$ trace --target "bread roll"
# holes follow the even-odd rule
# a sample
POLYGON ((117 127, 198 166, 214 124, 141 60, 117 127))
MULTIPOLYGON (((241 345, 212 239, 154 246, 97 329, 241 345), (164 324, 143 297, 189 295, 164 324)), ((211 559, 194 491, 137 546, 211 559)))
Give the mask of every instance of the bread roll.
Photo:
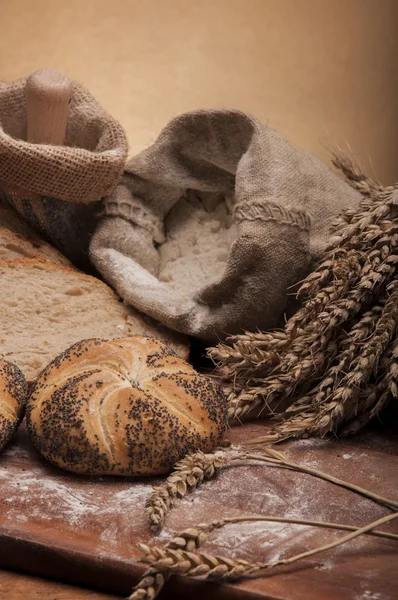
POLYGON ((22 419, 23 415, 28 393, 28 387, 24 376, 17 366, 0 357, 0 451, 2 450, 17 429, 22 419))
POLYGON ((53 464, 72 472, 85 474, 137 476, 168 473, 175 462, 188 452, 197 450, 210 451, 220 444, 226 428, 226 399, 220 387, 213 380, 200 375, 168 346, 152 338, 134 336, 110 341, 92 339, 78 342, 61 354, 42 372, 34 385, 26 410, 28 429, 37 450, 53 464))

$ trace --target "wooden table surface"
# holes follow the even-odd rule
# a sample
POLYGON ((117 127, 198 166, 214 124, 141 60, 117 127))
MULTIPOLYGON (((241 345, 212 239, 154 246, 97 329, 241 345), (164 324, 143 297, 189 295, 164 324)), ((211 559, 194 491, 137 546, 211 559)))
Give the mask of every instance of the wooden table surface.
POLYGON ((19 573, 4 570, 0 570, 0 598, 3 600, 99 600, 120 600, 120 596, 116 596, 76 587, 61 583, 19 573))
MULTIPOLYGON (((15 439, 0 456, 0 567, 123 596, 128 594, 143 569, 137 542, 164 544, 181 529, 214 519, 244 514, 298 517, 361 526, 388 513, 386 509, 364 498, 310 476, 256 464, 227 468, 215 479, 206 483, 175 506, 160 535, 154 536, 148 529, 143 509, 154 481, 117 478, 91 478, 75 476, 51 467, 36 454, 23 427, 15 439)), ((161 598, 221 599, 336 600, 395 600, 398 596, 398 543, 366 535, 358 539, 327 553, 309 558, 293 565, 268 571, 265 577, 222 586, 172 577, 161 598)), ((393 433, 371 430, 356 438, 345 440, 303 440, 284 444, 284 450, 297 462, 312 466, 389 497, 396 497, 396 477, 398 470, 398 438, 393 433)), ((203 550, 211 553, 257 561, 274 560, 280 556, 289 556, 324 544, 342 533, 294 525, 256 522, 243 525, 231 525, 210 535, 203 550)), ((84 592, 65 586, 3 574, 0 598, 39 597, 62 600, 69 597, 107 598, 94 592, 84 592), (30 596, 22 596, 26 587, 33 592, 30 596)), ((228 437, 236 443, 260 435, 265 425, 249 423, 231 430, 228 437)), ((398 523, 390 523, 385 529, 398 533, 398 523)))

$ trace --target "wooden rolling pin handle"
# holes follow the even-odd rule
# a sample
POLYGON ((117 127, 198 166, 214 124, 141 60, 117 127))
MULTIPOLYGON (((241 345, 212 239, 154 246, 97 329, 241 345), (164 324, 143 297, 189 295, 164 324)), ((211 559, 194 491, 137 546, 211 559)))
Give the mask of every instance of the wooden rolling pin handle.
POLYGON ((27 117, 27 141, 31 143, 40 144, 63 145, 65 140, 69 109, 69 103, 72 97, 73 91, 71 82, 67 77, 58 71, 41 69, 30 75, 27 80, 25 90, 27 117))

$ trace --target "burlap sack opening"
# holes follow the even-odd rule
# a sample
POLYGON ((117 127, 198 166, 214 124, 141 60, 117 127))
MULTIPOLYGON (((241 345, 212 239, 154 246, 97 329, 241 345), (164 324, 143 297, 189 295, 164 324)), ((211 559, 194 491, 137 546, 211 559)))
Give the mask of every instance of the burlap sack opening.
POLYGON ((127 144, 125 135, 121 126, 105 112, 89 92, 77 84, 73 82, 73 96, 71 101, 65 143, 62 147, 43 144, 32 144, 25 141, 27 126, 26 119, 25 78, 9 84, 0 82, 0 183, 7 188, 19 188, 26 192, 73 202, 87 202, 97 200, 110 192, 116 184, 122 172, 127 152, 127 144))
POLYGON ((311 154, 297 151, 278 133, 262 125, 254 118, 240 111, 204 110, 181 115, 170 123, 151 147, 129 161, 121 182, 112 195, 105 200, 104 214, 91 241, 90 250, 91 259, 106 281, 113 285, 125 301, 168 326, 211 343, 243 330, 266 329, 278 325, 288 305, 289 292, 310 270, 325 248, 331 221, 341 210, 358 204, 361 196, 311 154))
POLYGON ((127 154, 127 142, 125 134, 119 123, 106 113, 90 93, 78 84, 72 82, 73 94, 69 109, 69 116, 64 146, 26 143, 27 130, 25 90, 26 78, 10 83, 0 83, 0 198, 10 205, 33 227, 78 267, 90 272, 91 267, 88 256, 89 238, 95 227, 101 198, 113 190, 122 174, 127 154))

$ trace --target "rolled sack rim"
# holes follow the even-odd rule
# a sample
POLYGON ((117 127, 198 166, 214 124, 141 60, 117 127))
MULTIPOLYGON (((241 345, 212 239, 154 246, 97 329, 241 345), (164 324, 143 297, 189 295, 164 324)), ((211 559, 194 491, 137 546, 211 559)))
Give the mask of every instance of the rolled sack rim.
POLYGON ((34 144, 14 138, 5 132, 0 124, 0 158, 1 180, 4 185, 12 188, 15 178, 21 180, 21 173, 26 172, 26 180, 21 186, 26 192, 45 196, 54 197, 61 200, 79 202, 95 201, 110 193, 117 184, 123 172, 127 154, 127 143, 101 151, 93 151, 78 147, 64 146, 56 146, 45 144, 34 144), (45 172, 47 176, 43 183, 45 172))

